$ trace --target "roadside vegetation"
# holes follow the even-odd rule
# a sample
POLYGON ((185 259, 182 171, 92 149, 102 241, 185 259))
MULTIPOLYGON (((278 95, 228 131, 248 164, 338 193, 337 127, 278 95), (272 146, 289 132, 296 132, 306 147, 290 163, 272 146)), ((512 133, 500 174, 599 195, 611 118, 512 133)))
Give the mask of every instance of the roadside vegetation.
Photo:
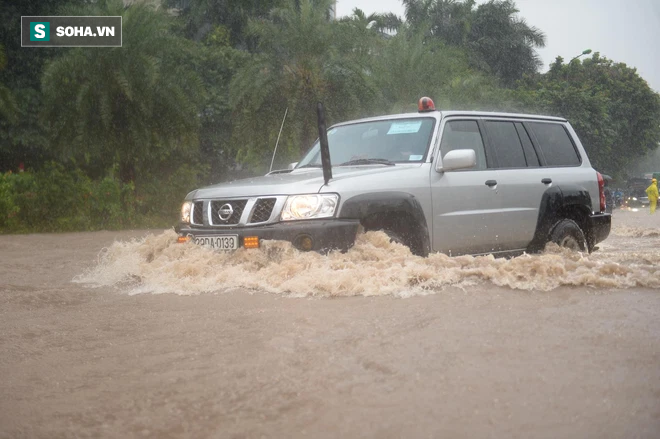
POLYGON ((545 45, 545 34, 518 15, 514 1, 494 0, 479 5, 473 0, 404 0, 406 15, 366 14, 356 8, 351 16, 332 21, 329 0, 272 0, 258 1, 166 0, 125 4, 120 0, 45 0, 37 2, 6 0, 0 12, 0 153, 0 233, 110 229, 173 225, 184 194, 199 185, 267 171, 284 111, 288 110, 275 167, 284 167, 309 147, 316 137, 315 102, 323 100, 330 123, 358 117, 414 110, 420 96, 432 96, 438 108, 531 112, 568 117, 577 132, 597 170, 623 179, 635 160, 655 152, 660 141, 660 98, 633 69, 597 53, 567 62, 558 57, 547 73, 540 73, 542 65, 535 50, 545 45), (32 49, 20 48, 20 15, 123 15, 123 48, 50 48, 32 49))

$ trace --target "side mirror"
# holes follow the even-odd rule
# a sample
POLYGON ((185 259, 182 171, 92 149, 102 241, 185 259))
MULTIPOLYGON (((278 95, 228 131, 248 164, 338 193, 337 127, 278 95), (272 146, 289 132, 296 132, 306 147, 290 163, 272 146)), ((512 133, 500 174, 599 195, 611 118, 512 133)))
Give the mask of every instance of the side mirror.
POLYGON ((298 163, 299 162, 293 162, 288 165, 287 169, 292 170, 295 168, 298 163))
POLYGON ((476 165, 476 154, 474 150, 470 149, 462 149, 458 150, 454 150, 449 152, 443 157, 441 161, 438 161, 438 165, 436 169, 439 172, 444 172, 448 171, 472 168, 476 165))

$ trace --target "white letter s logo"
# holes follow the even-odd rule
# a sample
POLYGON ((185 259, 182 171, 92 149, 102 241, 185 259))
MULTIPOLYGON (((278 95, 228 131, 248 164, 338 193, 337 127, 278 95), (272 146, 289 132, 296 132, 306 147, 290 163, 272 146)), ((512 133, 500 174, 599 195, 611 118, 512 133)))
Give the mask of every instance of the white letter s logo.
POLYGON ((45 27, 43 24, 39 24, 35 26, 35 37, 40 39, 45 38, 45 27))

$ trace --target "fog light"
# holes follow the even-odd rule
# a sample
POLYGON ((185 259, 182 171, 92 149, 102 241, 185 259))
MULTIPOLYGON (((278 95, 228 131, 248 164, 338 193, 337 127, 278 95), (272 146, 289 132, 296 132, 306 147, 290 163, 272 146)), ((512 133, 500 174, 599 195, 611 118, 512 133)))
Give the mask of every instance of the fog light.
POLYGON ((296 247, 300 250, 305 251, 309 251, 313 249, 314 243, 311 237, 307 235, 302 235, 297 237, 294 243, 295 247, 296 247))
POLYGON ((177 243, 186 243, 190 241, 191 239, 191 237, 189 236, 179 236, 177 239, 177 243))
POLYGON ((243 244, 245 248, 259 248, 259 237, 257 236, 246 236, 248 237, 244 237, 243 244))

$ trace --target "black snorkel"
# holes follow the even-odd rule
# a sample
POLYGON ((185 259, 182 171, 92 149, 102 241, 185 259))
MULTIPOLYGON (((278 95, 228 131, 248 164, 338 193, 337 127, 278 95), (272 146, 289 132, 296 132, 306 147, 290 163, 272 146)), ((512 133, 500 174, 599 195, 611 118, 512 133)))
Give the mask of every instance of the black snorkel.
POLYGON ((318 125, 321 160, 325 185, 327 185, 329 180, 332 179, 332 168, 329 149, 326 126, 325 121, 323 104, 318 101, 317 108, 318 125))

